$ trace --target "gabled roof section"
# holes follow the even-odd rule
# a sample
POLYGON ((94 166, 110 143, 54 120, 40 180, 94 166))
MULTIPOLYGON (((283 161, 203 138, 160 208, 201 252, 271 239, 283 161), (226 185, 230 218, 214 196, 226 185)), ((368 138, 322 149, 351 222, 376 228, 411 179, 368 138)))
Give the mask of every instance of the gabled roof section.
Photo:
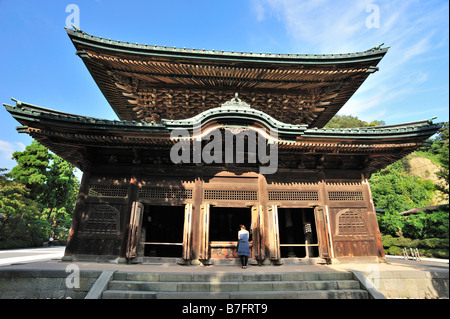
POLYGON ((218 107, 224 102, 230 100, 237 91, 241 99, 261 111, 284 123, 295 124, 306 124, 312 127, 323 127, 342 107, 369 75, 377 70, 377 65, 389 49, 378 46, 363 52, 340 54, 306 55, 296 54, 274 54, 231 52, 192 49, 135 44, 96 37, 77 29, 73 30, 67 29, 68 34, 77 50, 77 55, 82 59, 100 89, 120 119, 130 121, 135 120, 144 121, 179 120, 195 116, 209 109, 218 107))
POLYGON ((222 124, 226 126, 238 126, 245 127, 249 125, 258 125, 268 131, 276 132, 281 139, 294 140, 298 136, 302 135, 307 128, 307 125, 299 125, 283 123, 263 112, 253 108, 249 105, 238 98, 238 93, 233 99, 222 104, 220 107, 209 109, 191 118, 180 120, 163 120, 164 124, 170 129, 189 129, 198 130, 212 122, 222 124))

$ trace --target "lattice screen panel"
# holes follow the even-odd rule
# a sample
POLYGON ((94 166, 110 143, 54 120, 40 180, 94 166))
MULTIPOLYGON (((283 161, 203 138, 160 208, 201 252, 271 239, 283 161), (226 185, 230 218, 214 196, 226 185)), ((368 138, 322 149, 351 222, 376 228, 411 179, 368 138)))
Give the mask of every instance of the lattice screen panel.
POLYGON ((317 191, 284 191, 279 190, 275 191, 269 191, 268 194, 269 200, 273 201, 277 200, 282 201, 317 201, 319 200, 319 196, 317 191))
POLYGON ((258 201, 258 192, 249 190, 211 190, 205 189, 203 198, 206 200, 226 200, 249 201, 258 201))
POLYGON ((330 191, 329 190, 328 195, 330 201, 364 201, 364 197, 362 192, 360 191, 330 191))
POLYGON ((88 213, 88 220, 84 227, 83 231, 90 233, 102 233, 107 234, 119 232, 120 219, 120 215, 119 211, 115 208, 109 205, 98 205, 90 210, 88 213))
POLYGON ((124 186, 104 185, 90 185, 88 196, 107 197, 126 197, 128 193, 128 186, 124 186))
POLYGON ((338 227, 337 234, 339 236, 367 236, 368 234, 367 228, 362 217, 359 213, 350 211, 346 211, 337 215, 337 223, 338 227))
POLYGON ((173 188, 153 187, 144 187, 139 190, 139 198, 166 199, 193 199, 193 189, 177 189, 173 188))

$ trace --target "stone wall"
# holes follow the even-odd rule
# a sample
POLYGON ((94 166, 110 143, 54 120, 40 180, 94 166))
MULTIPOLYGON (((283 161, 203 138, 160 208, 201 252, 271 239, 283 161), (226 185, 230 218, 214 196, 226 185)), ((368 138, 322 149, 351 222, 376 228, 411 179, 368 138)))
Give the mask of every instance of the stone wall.
POLYGON ((61 270, 6 270, 0 272, 0 299, 83 299, 90 290, 100 275, 102 271, 79 271, 79 281, 74 281, 73 278, 74 273, 61 270), (73 288, 70 286, 79 286, 73 288))
POLYGON ((449 271, 398 271, 358 272, 354 271, 355 274, 366 287, 372 294, 376 299, 380 292, 385 298, 392 299, 402 298, 411 299, 430 299, 449 298, 449 271), (358 273, 362 274, 362 277, 357 274, 358 273), (369 285, 366 281, 370 281, 369 285))

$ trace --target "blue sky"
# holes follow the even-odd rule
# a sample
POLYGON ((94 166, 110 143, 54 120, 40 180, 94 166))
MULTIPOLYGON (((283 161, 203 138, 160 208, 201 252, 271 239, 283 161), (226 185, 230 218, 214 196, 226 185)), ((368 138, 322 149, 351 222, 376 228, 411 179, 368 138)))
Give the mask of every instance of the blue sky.
MULTIPOLYGON (((339 114, 351 114, 365 121, 384 120, 388 125, 437 117, 437 121, 448 121, 449 105, 449 15, 448 0, 434 1, 390 1, 368 0, 343 1, 321 0, 233 0, 174 1, 62 0, 0 0, 0 103, 12 103, 11 97, 30 103, 62 111, 101 118, 116 119, 115 114, 95 84, 80 58, 75 55, 75 50, 64 29, 67 17, 73 12, 66 12, 66 7, 72 3, 79 7, 79 27, 87 33, 115 40, 190 48, 253 52, 314 54, 364 51, 382 43, 391 48, 379 66, 380 70, 371 76, 343 108, 339 114)), ((16 132, 17 123, 1 106, 0 111, 0 168, 12 168, 16 163, 10 159, 13 151, 21 150, 32 141, 30 137, 16 132)))

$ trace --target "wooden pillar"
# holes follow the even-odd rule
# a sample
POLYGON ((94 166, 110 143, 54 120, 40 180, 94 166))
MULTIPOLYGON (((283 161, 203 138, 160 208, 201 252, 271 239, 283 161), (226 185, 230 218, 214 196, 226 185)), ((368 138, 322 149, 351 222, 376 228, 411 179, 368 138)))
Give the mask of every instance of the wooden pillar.
POLYGON ((265 253, 262 244, 262 238, 264 237, 263 233, 264 225, 264 214, 263 216, 265 210, 262 205, 257 205, 252 207, 251 215, 252 214, 251 220, 252 238, 252 255, 255 260, 260 264, 265 257, 265 253))
POLYGON ((318 175, 319 179, 318 184, 319 182, 320 203, 319 207, 316 207, 315 210, 316 228, 319 241, 319 246, 321 257, 326 259, 329 263, 334 257, 334 249, 332 240, 332 236, 330 226, 329 214, 328 209, 329 206, 327 193, 325 173, 321 170, 319 170, 318 175))
POLYGON ((268 198, 267 181, 264 175, 259 174, 258 179, 258 185, 259 203, 260 208, 258 209, 259 223, 259 258, 259 262, 264 261, 269 255, 269 238, 267 213, 268 205, 268 198))
POLYGON ((191 252, 192 230, 192 221, 193 205, 191 204, 186 204, 185 207, 184 227, 183 234, 183 244, 182 257, 185 261, 186 262, 190 260, 191 260, 191 252))
MULTIPOLYGON (((130 184, 128 190, 128 194, 127 213, 125 216, 124 226, 124 230, 122 233, 122 242, 120 252, 120 257, 125 258, 126 256, 127 248, 129 244, 128 240, 129 236, 130 226, 130 222, 131 214, 133 206, 133 203, 138 201, 139 190, 140 168, 138 165, 140 163, 136 163, 136 165, 132 167, 130 177, 130 184)), ((138 226, 142 228, 142 224, 138 226)))
POLYGON ((267 183, 265 176, 260 174, 258 178, 259 200, 262 210, 261 216, 262 222, 259 224, 263 225, 261 240, 261 259, 263 260, 267 258, 276 264, 280 262, 281 258, 280 251, 279 235, 278 214, 277 205, 269 205, 267 183))
POLYGON ((89 181, 91 174, 91 163, 88 161, 83 161, 83 173, 78 195, 75 208, 74 209, 71 226, 69 233, 68 240, 65 250, 63 260, 68 261, 72 260, 73 254, 77 252, 78 248, 78 242, 79 242, 77 237, 82 218, 85 213, 86 208, 86 204, 85 202, 89 192, 89 181))
POLYGON ((367 208, 368 219, 373 228, 373 232, 374 234, 377 247, 379 261, 386 262, 386 259, 382 242, 377 218, 373 199, 368 179, 370 178, 370 174, 366 172, 361 173, 362 179, 362 186, 364 194, 364 198, 368 199, 367 208))
POLYGON ((132 206, 128 233, 127 240, 126 258, 131 259, 138 257, 139 248, 141 239, 141 230, 144 207, 143 204, 138 202, 134 202, 132 206))
POLYGON ((192 226, 191 249, 191 259, 195 264, 195 260, 198 260, 200 255, 200 245, 202 238, 201 234, 200 234, 202 230, 201 225, 201 209, 203 194, 203 181, 201 176, 197 175, 195 181, 194 189, 193 191, 193 195, 192 222, 191 220, 192 226))

